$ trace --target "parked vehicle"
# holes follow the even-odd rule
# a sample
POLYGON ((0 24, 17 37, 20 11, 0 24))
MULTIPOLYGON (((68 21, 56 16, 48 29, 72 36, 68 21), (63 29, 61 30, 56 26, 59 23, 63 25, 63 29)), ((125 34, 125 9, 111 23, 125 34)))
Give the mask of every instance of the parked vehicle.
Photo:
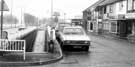
POLYGON ((58 23, 56 26, 56 31, 62 31, 64 27, 71 26, 71 23, 58 23))
POLYGON ((56 38, 58 41, 59 43, 60 41, 59 37, 60 39, 60 31, 61 33, 65 26, 66 27, 71 26, 71 23, 58 23, 56 26, 55 30, 56 34, 56 38))
POLYGON ((63 49, 68 49, 69 48, 70 50, 71 46, 73 48, 80 48, 86 50, 84 51, 88 51, 89 50, 90 42, 91 42, 89 37, 87 35, 82 27, 78 26, 72 26, 74 27, 70 26, 72 27, 64 27, 63 31, 61 32, 60 33, 60 39, 59 37, 61 46, 63 49))

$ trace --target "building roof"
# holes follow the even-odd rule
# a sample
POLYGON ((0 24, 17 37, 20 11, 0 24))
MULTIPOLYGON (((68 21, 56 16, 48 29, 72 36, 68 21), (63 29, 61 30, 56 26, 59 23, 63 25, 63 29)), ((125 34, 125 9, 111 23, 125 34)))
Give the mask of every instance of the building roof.
POLYGON ((99 4, 105 0, 98 0, 98 1, 90 6, 83 11, 87 11, 92 10, 96 8, 97 5, 98 7, 98 3, 99 4))
POLYGON ((83 11, 87 11, 96 9, 97 6, 102 6, 106 5, 120 1, 124 1, 122 0, 100 0, 98 1, 83 11))
POLYGON ((113 3, 120 1, 123 1, 121 0, 103 0, 105 1, 99 4, 98 5, 98 6, 102 6, 107 5, 113 3))

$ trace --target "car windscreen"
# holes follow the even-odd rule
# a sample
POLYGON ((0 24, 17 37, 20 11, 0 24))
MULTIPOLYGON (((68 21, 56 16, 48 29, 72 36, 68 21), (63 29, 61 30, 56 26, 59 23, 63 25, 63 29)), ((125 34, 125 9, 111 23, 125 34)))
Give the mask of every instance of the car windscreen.
POLYGON ((66 26, 70 26, 70 24, 66 23, 61 23, 59 24, 60 28, 61 26, 65 27, 66 26))
POLYGON ((70 26, 70 24, 66 24, 62 23, 60 24, 59 25, 58 30, 61 31, 62 31, 64 27, 70 26))
POLYGON ((84 34, 82 29, 78 28, 65 28, 63 31, 64 34, 69 35, 83 35, 84 34))

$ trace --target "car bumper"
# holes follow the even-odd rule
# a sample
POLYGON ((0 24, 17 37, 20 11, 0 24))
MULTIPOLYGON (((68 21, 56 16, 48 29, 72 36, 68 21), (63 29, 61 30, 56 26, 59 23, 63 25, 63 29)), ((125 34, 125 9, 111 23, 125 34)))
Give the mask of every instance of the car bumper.
POLYGON ((75 46, 90 46, 92 44, 88 43, 90 44, 68 44, 64 43, 63 45, 75 46))

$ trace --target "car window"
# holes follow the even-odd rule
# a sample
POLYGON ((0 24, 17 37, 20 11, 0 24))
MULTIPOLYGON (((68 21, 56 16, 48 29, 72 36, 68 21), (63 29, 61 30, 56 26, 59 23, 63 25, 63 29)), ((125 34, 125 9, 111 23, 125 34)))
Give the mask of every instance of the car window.
POLYGON ((82 29, 78 28, 65 28, 63 31, 64 34, 69 35, 83 35, 84 33, 82 29))
POLYGON ((61 31, 65 28, 64 27, 70 26, 71 25, 66 23, 64 24, 65 23, 60 23, 57 29, 60 31, 61 31))

